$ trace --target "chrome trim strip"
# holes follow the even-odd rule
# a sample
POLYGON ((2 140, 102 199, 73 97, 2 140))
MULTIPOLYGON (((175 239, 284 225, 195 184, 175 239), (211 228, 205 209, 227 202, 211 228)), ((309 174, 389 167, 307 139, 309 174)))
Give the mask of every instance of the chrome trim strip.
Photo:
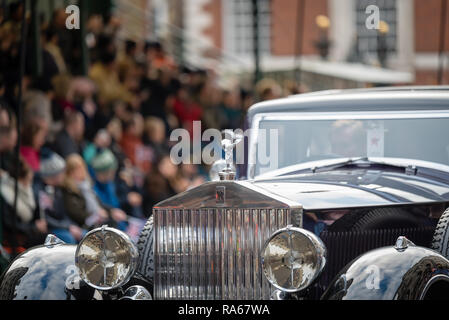
POLYGON ((431 285, 435 283, 437 281, 445 281, 449 282, 449 276, 441 274, 440 274, 431 278, 426 284, 420 296, 419 300, 423 300, 429 289, 431 285))
POLYGON ((120 300, 130 300, 137 301, 142 300, 140 301, 147 300, 152 300, 152 297, 149 291, 145 288, 142 286, 136 285, 130 287, 125 291, 124 296, 119 299, 120 300))
POLYGON ((65 242, 56 236, 52 234, 48 234, 44 242, 44 246, 51 248, 56 245, 61 244, 65 244, 65 242))

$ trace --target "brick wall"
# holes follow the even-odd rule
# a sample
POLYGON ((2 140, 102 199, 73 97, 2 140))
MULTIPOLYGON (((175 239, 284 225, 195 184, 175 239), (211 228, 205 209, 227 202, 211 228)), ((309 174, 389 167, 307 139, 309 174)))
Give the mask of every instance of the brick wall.
MULTIPOLYGON (((428 0, 424 1, 420 0, 414 0, 414 18, 415 26, 414 30, 415 36, 415 54, 429 54, 436 57, 438 53, 440 42, 441 5, 441 0, 428 0)), ((436 58, 432 68, 428 69, 417 68, 415 71, 415 84, 421 85, 434 85, 438 84, 437 73, 438 75, 437 67, 438 63, 436 58)), ((447 6, 446 18, 445 41, 444 51, 446 52, 445 61, 444 60, 443 84, 449 84, 449 79, 448 60, 447 53, 449 50, 449 2, 447 6)))
POLYGON ((302 50, 303 54, 319 54, 314 46, 314 42, 318 40, 320 33, 319 29, 316 25, 315 20, 316 16, 322 14, 328 16, 327 0, 272 0, 272 47, 271 45, 272 55, 294 55, 296 42, 297 30, 297 19, 298 5, 300 1, 305 1, 305 16, 303 35, 302 50))
MULTIPOLYGON (((441 0, 414 0, 415 38, 415 48, 416 52, 437 52, 439 48, 439 41, 441 14, 441 0)), ((449 50, 449 2, 447 8, 447 14, 446 29, 445 33, 446 37, 445 42, 445 51, 449 50)))
MULTIPOLYGON (((272 11, 271 24, 271 56, 290 56, 295 55, 295 51, 297 32, 297 8, 299 1, 305 1, 305 16, 302 47, 302 53, 306 55, 318 55, 317 50, 313 44, 320 38, 320 31, 315 22, 316 16, 321 14, 331 17, 327 0, 271 0, 272 11)), ((414 47, 416 55, 425 54, 437 55, 439 47, 439 41, 441 6, 441 0, 405 0, 413 1, 414 47)), ((222 2, 227 0, 211 0, 204 7, 204 11, 212 17, 213 23, 204 30, 204 34, 211 39, 215 47, 223 48, 222 2)), ((437 84, 437 62, 434 67, 423 69, 416 68, 416 84, 437 84)), ((449 4, 448 2, 446 28, 445 51, 449 54, 449 4)), ((444 82, 449 84, 449 70, 444 74, 444 82)), ((445 70, 449 68, 448 61, 446 57, 445 70)), ((346 37, 350 35, 334 35, 340 37, 346 37)), ((339 21, 331 21, 331 29, 333 24, 339 21)))
MULTIPOLYGON (((271 47, 272 55, 276 56, 291 55, 295 54, 297 18, 297 6, 300 1, 305 1, 305 16, 303 36, 304 35, 302 46, 304 54, 318 54, 313 43, 319 39, 319 30, 315 23, 315 17, 321 14, 328 15, 327 0, 272 0, 271 5, 272 14, 271 21, 271 34, 272 38, 271 47)), ((222 0, 212 0, 205 4, 203 11, 212 16, 213 22, 209 27, 204 30, 204 34, 212 39, 215 46, 219 48, 223 48, 222 30, 222 0)))
POLYGON ((213 23, 208 26, 204 31, 204 35, 210 38, 213 42, 214 46, 221 49, 222 47, 222 13, 221 9, 223 0, 212 0, 204 5, 204 11, 210 14, 212 18, 213 23))

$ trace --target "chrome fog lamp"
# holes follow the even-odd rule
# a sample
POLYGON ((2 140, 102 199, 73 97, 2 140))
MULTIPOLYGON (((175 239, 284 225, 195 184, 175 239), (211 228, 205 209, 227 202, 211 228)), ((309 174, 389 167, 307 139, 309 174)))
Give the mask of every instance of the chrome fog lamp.
POLYGON ((306 230, 290 226, 276 231, 268 240, 265 244, 262 250, 262 264, 265 275, 270 283, 275 287, 286 292, 295 292, 300 291, 308 287, 319 275, 325 266, 326 260, 326 248, 322 241, 312 233, 306 230))
POLYGON ((138 259, 138 252, 136 247, 125 233, 115 229, 105 226, 92 230, 86 235, 78 245, 75 255, 75 263, 79 271, 79 274, 82 280, 92 287, 99 290, 109 290, 117 288, 127 283, 136 270, 138 259))

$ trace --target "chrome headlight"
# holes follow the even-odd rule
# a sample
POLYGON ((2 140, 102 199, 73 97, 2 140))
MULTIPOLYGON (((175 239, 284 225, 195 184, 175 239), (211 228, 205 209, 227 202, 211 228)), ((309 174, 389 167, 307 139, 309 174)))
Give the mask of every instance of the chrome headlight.
POLYGON ((264 273, 270 283, 275 287, 283 291, 290 292, 294 292, 302 290, 308 287, 318 276, 324 268, 326 261, 326 248, 322 241, 312 233, 306 230, 289 226, 274 233, 265 244, 262 251, 262 262, 264 273))
POLYGON ((104 290, 109 290, 117 288, 125 284, 131 277, 136 269, 138 261, 138 252, 136 247, 125 233, 115 229, 104 226, 103 227, 92 230, 82 239, 77 248, 75 255, 75 263, 79 270, 79 274, 82 280, 95 289, 104 290))

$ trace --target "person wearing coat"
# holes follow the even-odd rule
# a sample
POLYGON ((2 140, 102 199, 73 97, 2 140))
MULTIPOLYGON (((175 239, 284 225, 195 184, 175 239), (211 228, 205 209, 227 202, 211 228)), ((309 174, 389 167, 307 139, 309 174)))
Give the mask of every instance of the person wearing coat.
POLYGON ((11 168, 11 172, 0 171, 0 204, 2 215, 2 221, 4 236, 4 243, 5 247, 10 247, 14 243, 19 246, 19 253, 23 248, 27 248, 44 243, 47 230, 47 224, 45 219, 39 215, 38 208, 32 187, 32 183, 34 176, 32 169, 28 166, 22 158, 21 158, 18 164, 19 168, 17 177, 15 167, 11 168), (17 211, 14 213, 14 207, 15 189, 16 177, 18 181, 17 211), (15 241, 11 241, 11 236, 15 236, 15 241))
POLYGON ((89 229, 106 224, 116 227, 121 230, 126 229, 126 216, 121 210, 117 210, 102 203, 95 193, 91 182, 89 178, 87 167, 83 159, 80 155, 74 154, 67 158, 66 165, 66 172, 62 188, 62 194, 64 206, 68 216, 72 221, 76 222, 78 226, 89 229))
POLYGON ((68 244, 77 244, 83 237, 87 231, 76 224, 69 216, 64 205, 63 192, 63 183, 65 175, 65 170, 66 164, 64 159, 54 152, 44 148, 41 152, 42 159, 38 177, 35 181, 34 186, 35 192, 38 198, 39 208, 40 212, 44 215, 48 225, 49 232, 55 235, 68 244))

